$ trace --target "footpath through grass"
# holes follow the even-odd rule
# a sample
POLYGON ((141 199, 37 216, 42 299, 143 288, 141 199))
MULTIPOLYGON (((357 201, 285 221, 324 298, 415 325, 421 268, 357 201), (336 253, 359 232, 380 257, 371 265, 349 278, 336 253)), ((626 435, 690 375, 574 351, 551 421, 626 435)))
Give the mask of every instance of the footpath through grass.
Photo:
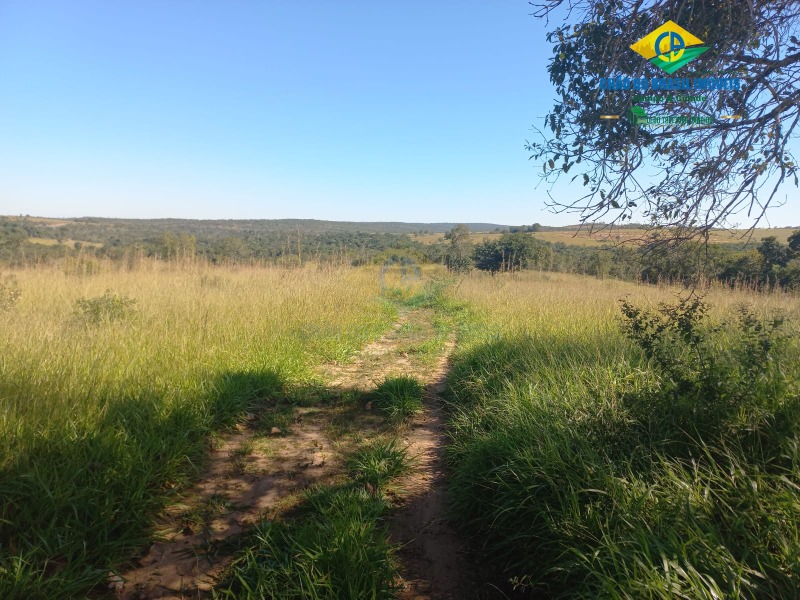
POLYGON ((424 385, 419 379, 441 354, 452 324, 441 310, 448 281, 388 290, 386 295, 403 310, 408 310, 400 326, 381 342, 382 353, 357 356, 354 364, 338 365, 347 375, 337 391, 329 390, 334 397, 329 408, 330 432, 344 458, 345 470, 334 484, 317 484, 306 491, 300 504, 286 514, 278 514, 271 520, 264 520, 242 544, 242 548, 214 590, 215 598, 259 599, 264 598, 297 599, 391 599, 398 594, 400 566, 394 547, 390 544, 386 521, 404 493, 396 480, 413 469, 414 463, 400 437, 409 420, 423 409, 424 385))
POLYGON ((312 377, 311 366, 324 361, 341 360, 382 332, 396 319, 396 307, 379 296, 375 274, 367 270, 310 268, 292 271, 273 269, 181 270, 157 262, 145 269, 78 277, 49 269, 16 273, 21 299, 0 316, 0 599, 83 597, 94 588, 105 591, 108 571, 146 543, 151 518, 201 470, 210 433, 233 424, 254 407, 270 403, 312 377))
POLYGON ((800 598, 800 344, 797 299, 712 292, 705 300, 713 309, 704 317, 702 305, 687 304, 659 313, 657 302, 676 303, 669 291, 587 279, 528 275, 510 278, 469 277, 459 288, 459 297, 469 302, 481 317, 464 330, 450 381, 452 497, 455 511, 485 557, 489 573, 524 596, 562 598, 800 598), (768 315, 776 308, 787 314, 788 322, 775 327, 768 315), (627 320, 623 320, 618 299, 630 293, 627 320), (735 309, 738 302, 748 302, 755 315, 735 309))
POLYGON ((251 600, 270 598, 290 600, 321 599, 329 600, 370 598, 376 600, 393 598, 396 587, 397 564, 383 523, 390 506, 386 490, 394 479, 409 469, 409 458, 405 450, 394 439, 374 440, 351 454, 347 474, 349 481, 334 485, 318 485, 306 491, 303 501, 287 519, 264 521, 256 528, 214 592, 216 598, 251 600))

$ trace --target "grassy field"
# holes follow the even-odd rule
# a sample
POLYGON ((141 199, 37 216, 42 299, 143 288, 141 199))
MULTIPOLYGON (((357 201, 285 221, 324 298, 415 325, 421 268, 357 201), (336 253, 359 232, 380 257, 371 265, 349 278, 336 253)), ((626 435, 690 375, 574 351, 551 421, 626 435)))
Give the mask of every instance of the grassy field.
POLYGON ((75 243, 79 243, 85 246, 94 247, 101 247, 102 244, 94 242, 90 242, 78 240, 67 239, 59 241, 59 240, 53 238, 35 237, 29 237, 28 242, 47 246, 64 245, 64 246, 73 247, 75 243))
POLYGON ((311 488, 287 520, 255 526, 215 591, 222 597, 360 597, 393 597, 399 567, 383 526, 394 501, 380 490, 410 468, 400 445, 404 421, 425 411, 420 373, 434 365, 454 331, 459 332, 447 388, 449 492, 454 519, 473 545, 490 583, 529 598, 800 598, 800 306, 795 295, 706 290, 700 303, 658 313, 660 302, 674 307, 686 291, 567 275, 526 272, 494 277, 479 272, 448 282, 437 269, 424 269, 422 281, 403 279, 399 270, 380 276, 375 268, 227 269, 144 261, 137 271, 120 270, 105 262, 88 277, 49 268, 14 272, 20 301, 0 302, 0 598, 66 598, 108 595, 108 573, 151 542, 152 518, 202 473, 211 438, 263 407, 292 401, 320 384, 320 366, 350 374, 351 383, 369 381, 370 391, 328 389, 320 396, 345 419, 331 431, 331 444, 349 449, 339 484, 311 488), (354 352, 392 329, 386 353, 366 353, 355 372, 346 370, 354 352), (379 436, 352 430, 374 418, 382 423, 379 436))
POLYGON ((18 305, 1 314, 0 388, 0 598, 77 598, 105 578, 109 566, 129 555, 146 542, 145 529, 170 494, 181 489, 201 467, 210 432, 232 424, 254 406, 292 392, 293 386, 312 378, 311 367, 323 361, 341 360, 392 324, 396 308, 380 298, 376 274, 357 270, 174 270, 160 263, 147 264, 148 268, 133 272, 109 270, 91 277, 71 277, 53 269, 14 273, 22 294, 18 305))
MULTIPOLYGON (((533 234, 537 239, 552 243, 563 243, 568 245, 591 246, 599 246, 626 242, 635 243, 648 237, 647 231, 640 229, 617 229, 609 231, 597 229, 592 233, 586 228, 579 231, 575 228, 564 228, 554 231, 543 231, 533 234)), ((710 233, 709 242, 716 244, 739 244, 747 241, 747 232, 743 230, 733 230, 729 231, 715 230, 710 233)), ((774 236, 783 244, 796 228, 760 228, 754 230, 750 239, 750 244, 755 245, 765 237, 774 236)), ((442 233, 411 235, 414 240, 424 244, 442 243, 446 242, 442 233)), ((473 233, 470 240, 474 243, 478 243, 484 240, 498 239, 502 233, 473 233)))
POLYGON ((457 516, 476 541, 492 576, 522 593, 551 598, 798 598, 800 565, 800 456, 797 442, 800 429, 798 305, 795 297, 749 295, 720 290, 707 292, 708 319, 680 318, 674 329, 649 338, 650 346, 623 334, 619 299, 627 295, 632 304, 644 307, 675 302, 675 290, 564 276, 523 275, 512 278, 469 277, 458 287, 458 295, 475 309, 477 318, 464 326, 450 382, 452 493, 457 516), (775 310, 787 316, 781 335, 769 333, 770 325, 720 325, 736 318, 740 302, 751 306, 755 317, 767 318, 775 310))

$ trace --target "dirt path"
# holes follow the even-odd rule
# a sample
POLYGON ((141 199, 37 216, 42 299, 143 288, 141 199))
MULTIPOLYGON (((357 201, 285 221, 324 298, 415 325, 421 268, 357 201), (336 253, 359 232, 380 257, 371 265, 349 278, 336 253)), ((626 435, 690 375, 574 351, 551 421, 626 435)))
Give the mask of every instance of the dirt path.
POLYGON ((403 506, 396 512, 390 523, 392 540, 400 545, 399 555, 402 563, 403 587, 398 598, 420 600, 425 599, 462 600, 472 597, 472 584, 464 542, 448 520, 445 494, 444 435, 443 431, 445 418, 442 410, 440 394, 444 389, 448 368, 448 357, 454 346, 454 340, 450 339, 436 369, 429 374, 426 382, 425 411, 412 422, 404 436, 411 455, 418 458, 414 472, 399 483, 404 490, 403 506))
POLYGON ((402 577, 400 599, 469 599, 469 574, 463 556, 462 544, 445 517, 442 413, 440 396, 454 342, 452 335, 436 323, 433 311, 422 309, 402 313, 392 330, 379 340, 364 347, 350 363, 324 365, 318 372, 340 402, 295 409, 279 432, 270 427, 270 414, 256 415, 236 433, 226 437, 211 454, 205 478, 186 494, 184 502, 173 506, 157 521, 162 540, 154 544, 134 569, 111 579, 111 587, 122 600, 208 598, 215 579, 231 561, 240 537, 263 517, 272 518, 294 502, 309 484, 331 481, 340 471, 342 457, 350 441, 368 438, 386 430, 384 421, 360 399, 386 377, 412 374, 426 386, 425 411, 397 432, 417 459, 413 472, 400 481, 402 492, 394 498, 399 504, 389 524, 393 541, 401 545, 402 577))
POLYGON ((432 311, 419 310, 403 315, 391 334, 365 349, 360 360, 347 368, 337 370, 334 385, 368 389, 386 376, 413 375, 425 385, 425 410, 401 430, 400 434, 412 457, 416 459, 412 473, 400 480, 397 486, 403 491, 396 498, 399 504, 390 521, 391 540, 400 546, 399 555, 401 563, 400 599, 463 600, 472 597, 471 577, 464 543, 446 517, 444 448, 446 440, 443 432, 445 419, 442 408, 441 396, 449 368, 449 357, 455 345, 454 335, 434 331, 432 311), (435 349, 432 361, 421 360, 414 348, 414 339, 428 339, 440 337, 440 347, 435 349), (404 335, 404 329, 411 329, 410 334, 404 335))
POLYGON ((398 482, 398 487, 404 491, 396 498, 400 503, 389 522, 392 541, 400 546, 399 556, 402 566, 400 599, 465 600, 474 596, 465 544, 446 517, 444 448, 446 442, 444 434, 444 418, 441 395, 449 369, 449 357, 455 345, 453 334, 433 332, 433 315, 430 311, 420 310, 402 316, 391 335, 365 349, 361 360, 347 368, 338 370, 334 383, 341 386, 367 389, 386 376, 415 375, 425 386, 425 410, 400 431, 400 435, 416 462, 412 473, 398 482), (442 342, 430 361, 420 360, 417 352, 413 352, 415 339, 430 339, 438 335, 442 342), (406 329, 412 330, 404 335, 406 329))
POLYGON ((207 475, 186 497, 185 503, 174 505, 161 517, 158 524, 165 539, 155 543, 139 562, 140 567, 121 575, 125 585, 117 591, 122 599, 141 600, 148 598, 209 598, 214 578, 229 564, 234 546, 229 542, 310 484, 330 476, 337 467, 336 454, 323 431, 326 423, 320 412, 312 409, 299 409, 295 415, 296 425, 290 435, 283 437, 274 434, 267 441, 252 427, 243 428, 239 433, 229 436, 211 453, 207 475))

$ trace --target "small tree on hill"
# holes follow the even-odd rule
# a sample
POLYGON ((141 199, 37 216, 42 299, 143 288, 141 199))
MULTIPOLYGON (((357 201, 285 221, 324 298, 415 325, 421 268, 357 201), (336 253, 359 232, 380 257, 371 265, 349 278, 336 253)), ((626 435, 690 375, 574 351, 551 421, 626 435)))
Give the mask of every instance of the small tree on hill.
POLYGON ((527 268, 538 267, 544 267, 546 262, 552 257, 552 251, 549 246, 535 239, 532 235, 518 232, 505 234, 497 240, 485 240, 476 246, 473 255, 476 268, 494 273, 499 272, 512 272, 527 268))
POLYGON ((473 265, 472 258, 473 246, 469 239, 470 235, 470 229, 465 225, 461 224, 448 231, 444 236, 450 243, 445 259, 445 263, 449 271, 457 273, 467 273, 472 269, 473 265))

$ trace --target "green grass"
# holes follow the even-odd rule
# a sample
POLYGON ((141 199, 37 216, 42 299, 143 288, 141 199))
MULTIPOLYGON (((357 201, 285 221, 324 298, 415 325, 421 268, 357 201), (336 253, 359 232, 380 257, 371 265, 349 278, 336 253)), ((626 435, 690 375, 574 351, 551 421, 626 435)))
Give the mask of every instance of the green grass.
MULTIPOLYGON (((460 336, 448 392, 451 507, 485 558, 486 574, 523 595, 559 598, 800 598, 800 312, 795 297, 716 291, 708 296, 715 309, 699 330, 679 325, 658 329, 666 314, 629 312, 625 329, 618 299, 630 294, 633 307, 670 299, 670 290, 556 275, 470 276, 456 283, 444 278, 380 292, 373 273, 357 270, 164 270, 156 263, 139 272, 111 271, 76 277, 46 270, 15 273, 14 298, 0 316, 0 598, 83 597, 106 592, 105 578, 149 543, 153 516, 201 471, 211 437, 255 412, 261 429, 292 429, 287 406, 328 401, 331 393, 314 380, 312 366, 326 360, 342 361, 390 326, 400 307, 434 311, 433 327, 405 326, 409 352, 434 356, 455 328, 460 336), (786 312, 785 337, 771 331, 764 318, 775 307, 786 312), (741 300, 758 307, 751 318, 732 319, 741 300)), ((353 452, 345 463, 352 483, 313 488, 289 519, 261 523, 214 592, 219 598, 393 598, 397 565, 385 531, 386 492, 410 464, 404 447, 381 436, 353 452)), ((411 376, 386 379, 368 398, 396 425, 422 408, 422 384, 411 376)), ((222 508, 213 502, 183 516, 199 527, 222 508)), ((356 393, 349 401, 360 408, 364 399, 356 393)))
POLYGON ((290 522, 265 522, 256 527, 246 549, 234 562, 229 569, 227 578, 215 589, 214 598, 256 599, 271 598, 284 600, 328 599, 332 600, 369 598, 380 599, 393 598, 393 582, 397 568, 386 535, 379 522, 386 509, 383 499, 371 495, 362 488, 343 487, 339 488, 315 488, 308 492, 301 514, 290 522))
MULTIPOLYGON (((730 310, 717 310, 700 329, 700 349, 682 337, 686 332, 676 326, 663 340, 666 368, 622 332, 618 306, 601 285, 582 280, 574 297, 562 298, 567 291, 531 278, 500 282, 502 296, 480 281, 466 284, 461 291, 484 317, 465 328, 449 384, 451 491, 454 511, 485 557, 487 573, 524 596, 562 598, 794 598, 800 596, 800 444, 800 402, 797 385, 800 374, 796 321, 789 321, 785 342, 769 338, 769 357, 760 368, 749 370, 760 338, 732 322, 730 310)), ((637 293, 655 298, 664 294, 649 288, 637 293)), ((785 305, 796 319, 796 306, 785 305)))
MULTIPOLYGON (((332 356, 346 356, 386 330, 396 317, 396 308, 379 297, 373 272, 354 270, 219 269, 201 273, 147 262, 144 269, 78 277, 42 269, 15 273, 21 296, 9 310, 0 312, 0 534, 0 597, 10 599, 83 597, 93 589, 106 590, 105 577, 150 544, 150 527, 156 514, 201 471, 211 435, 236 423, 250 413, 269 412, 280 398, 314 403, 317 393, 306 391, 313 380, 312 366, 332 356)), ((267 417, 279 424, 280 410, 267 417)))
POLYGON ((412 417, 420 412, 423 407, 422 399, 424 390, 422 385, 416 378, 408 376, 388 378, 378 385, 374 393, 374 407, 387 415, 390 419, 397 422, 412 417))
POLYGON ((392 480, 408 471, 409 461, 406 450, 395 437, 388 440, 376 440, 368 446, 357 451, 350 457, 349 464, 350 470, 355 481, 361 483, 370 485, 375 491, 383 488, 392 480))
POLYGON ((389 599, 395 597, 397 564, 383 521, 389 508, 382 491, 394 479, 409 469, 407 452, 394 439, 376 441, 354 452, 348 461, 351 483, 329 486, 317 485, 306 492, 304 501, 291 518, 285 521, 264 522, 257 527, 214 591, 214 598, 258 599, 271 598, 283 600, 328 599, 332 600, 389 599))

